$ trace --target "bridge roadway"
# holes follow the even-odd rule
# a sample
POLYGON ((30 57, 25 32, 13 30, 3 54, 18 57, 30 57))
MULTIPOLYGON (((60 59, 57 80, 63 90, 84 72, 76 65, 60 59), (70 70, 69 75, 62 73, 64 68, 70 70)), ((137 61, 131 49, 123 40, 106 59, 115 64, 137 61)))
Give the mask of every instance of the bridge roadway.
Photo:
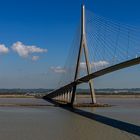
POLYGON ((90 74, 83 77, 62 87, 49 93, 48 95, 44 96, 44 98, 53 98, 59 95, 62 95, 64 92, 65 91, 71 90, 75 85, 77 85, 88 82, 90 80, 104 75, 115 71, 123 69, 129 67, 140 64, 140 57, 139 57, 123 62, 120 63, 109 67, 103 69, 90 74))

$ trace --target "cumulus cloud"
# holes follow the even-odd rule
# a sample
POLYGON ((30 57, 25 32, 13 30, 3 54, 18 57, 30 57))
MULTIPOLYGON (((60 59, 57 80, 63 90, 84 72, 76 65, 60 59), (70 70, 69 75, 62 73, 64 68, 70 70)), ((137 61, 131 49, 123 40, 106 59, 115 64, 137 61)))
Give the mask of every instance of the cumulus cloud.
POLYGON ((108 63, 110 62, 104 61, 97 61, 99 62, 95 62, 91 64, 93 66, 97 68, 103 66, 104 67, 110 64, 108 63))
POLYGON ((85 62, 81 62, 80 65, 81 70, 82 69, 86 69, 86 63, 85 62))
POLYGON ((39 58, 39 56, 32 56, 32 60, 35 61, 37 61, 39 58))
MULTIPOLYGON (((30 54, 37 53, 46 53, 47 51, 47 49, 43 49, 33 45, 32 46, 26 45, 25 45, 21 42, 19 41, 15 43, 12 45, 13 52, 14 51, 20 56, 24 58, 27 58, 30 54)), ((39 59, 37 57, 33 57, 33 59, 39 59)))
POLYGON ((9 50, 4 44, 0 44, 0 53, 2 54, 6 54, 10 51, 9 50))
MULTIPOLYGON (((110 64, 108 63, 110 62, 104 61, 98 61, 96 62, 92 62, 91 64, 91 68, 95 67, 98 68, 102 67, 103 66, 104 67, 110 64)), ((86 63, 85 62, 81 62, 80 65, 81 70, 82 69, 86 69, 86 63)))
POLYGON ((56 73, 65 73, 66 72, 65 69, 59 66, 55 67, 51 67, 51 70, 56 73))

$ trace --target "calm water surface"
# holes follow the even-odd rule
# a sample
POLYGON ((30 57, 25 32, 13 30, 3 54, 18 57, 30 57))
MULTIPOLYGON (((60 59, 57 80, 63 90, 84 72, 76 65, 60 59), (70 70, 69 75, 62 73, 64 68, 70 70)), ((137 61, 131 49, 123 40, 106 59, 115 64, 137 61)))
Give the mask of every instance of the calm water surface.
POLYGON ((98 114, 112 118, 123 121, 135 124, 140 126, 140 98, 136 99, 137 98, 124 98, 126 99, 118 98, 99 98, 97 101, 100 103, 113 105, 113 107, 103 108, 83 108, 83 110, 84 110, 98 114))
MULTIPOLYGON (((79 115, 63 109, 58 107, 50 106, 44 106, 42 107, 0 107, 0 139, 5 140, 130 140, 140 140, 139 136, 135 135, 101 123, 79 115)), ((110 99, 104 98, 106 99, 98 99, 99 102, 112 104, 116 106, 109 108, 82 108, 83 110, 111 118, 124 121, 133 124, 140 126, 140 99, 114 99, 110 98, 110 99)), ((52 105, 44 100, 39 99, 0 99, 0 104, 20 103, 27 104, 35 104, 52 105)))

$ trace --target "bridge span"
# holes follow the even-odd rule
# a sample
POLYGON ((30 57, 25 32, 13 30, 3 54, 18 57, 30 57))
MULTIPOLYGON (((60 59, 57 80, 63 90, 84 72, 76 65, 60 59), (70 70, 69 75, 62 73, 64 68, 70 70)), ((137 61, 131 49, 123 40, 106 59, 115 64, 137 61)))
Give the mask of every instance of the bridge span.
POLYGON ((140 57, 136 58, 135 58, 131 60, 129 60, 125 62, 120 63, 106 68, 98 71, 94 73, 92 73, 81 78, 76 80, 76 81, 70 83, 60 88, 49 93, 48 95, 44 96, 44 98, 53 98, 59 95, 59 96, 64 94, 63 91, 66 91, 72 88, 76 85, 78 85, 84 83, 89 82, 89 80, 94 79, 98 77, 102 76, 106 74, 110 74, 109 73, 117 71, 125 68, 132 67, 132 66, 140 64, 140 57))
MULTIPOLYGON (((140 56, 137 55, 140 51, 136 50, 135 52, 133 49, 135 47, 140 47, 140 46, 136 45, 136 46, 130 48, 130 44, 134 45, 130 42, 130 32, 128 32, 128 28, 124 30, 125 27, 123 25, 121 31, 121 26, 119 25, 113 25, 111 21, 111 25, 107 19, 104 24, 102 21, 105 20, 98 17, 94 17, 95 21, 91 24, 92 18, 86 19, 85 7, 86 6, 82 5, 81 16, 81 21, 80 36, 79 43, 78 41, 79 47, 77 44, 76 48, 78 47, 76 54, 76 63, 74 67, 74 76, 73 81, 69 82, 68 84, 64 84, 64 85, 51 92, 43 97, 45 99, 53 99, 57 101, 61 101, 65 100, 66 101, 73 106, 76 94, 77 85, 79 85, 83 83, 88 83, 89 85, 90 92, 93 105, 94 104, 96 104, 96 98, 93 85, 93 79, 104 75, 113 72, 129 67, 140 64, 140 56), (94 62, 90 62, 89 53, 92 52, 88 50, 88 45, 90 45, 94 47, 95 48, 94 53, 100 48, 100 52, 98 52, 99 56, 98 55, 97 60, 100 60, 99 63, 95 62, 96 57, 94 58, 94 62), (86 70, 87 73, 84 77, 83 75, 80 79, 78 76, 80 72, 81 64, 84 64, 82 65, 86 70), (91 66, 98 67, 100 63, 105 65, 105 67, 95 71, 91 72, 91 66), (109 66, 108 66, 110 59, 111 61, 110 55, 113 54, 112 60, 113 64, 109 66), (130 58, 129 58, 129 52, 133 53, 133 51, 136 55, 130 58), (81 63, 82 54, 83 54, 85 59, 85 63, 81 63), (114 63, 117 56, 119 56, 119 60, 121 57, 121 61, 114 63), (92 25, 92 27, 86 29, 87 25, 92 25), (122 58, 126 53, 127 59, 122 58), (88 31, 90 31, 93 30, 93 34, 88 33, 88 31), (122 37, 122 31, 123 29, 124 31, 124 35, 122 37), (86 40, 88 36, 90 39, 90 41, 86 40), (127 49, 123 48, 126 44, 127 49), (90 44, 90 43, 92 39, 93 43, 90 44), (107 49, 108 54, 105 53, 107 49), (104 57, 108 55, 109 56, 105 59, 106 58, 104 57), (114 48, 112 46, 115 44, 114 48), (102 55, 102 62, 101 59, 100 61, 102 55), (119 55, 122 54, 122 56, 119 55), (124 36, 124 41, 123 39, 124 36), (120 49, 119 47, 120 44, 120 49), (104 48, 101 47, 103 46, 104 48), (107 60, 109 61, 104 61, 107 60)), ((65 74, 69 75, 70 74, 66 72, 65 74)), ((97 55, 95 53, 94 56, 96 56, 97 55)), ((90 12, 89 15, 91 14, 90 12)))

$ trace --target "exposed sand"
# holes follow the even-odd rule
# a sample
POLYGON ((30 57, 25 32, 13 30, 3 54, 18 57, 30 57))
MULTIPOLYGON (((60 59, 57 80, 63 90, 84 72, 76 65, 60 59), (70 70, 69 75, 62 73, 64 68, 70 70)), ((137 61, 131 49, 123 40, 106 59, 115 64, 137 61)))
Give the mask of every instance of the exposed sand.
MULTIPOLYGON (((96 95, 97 98, 140 98, 140 95, 96 95)), ((89 95, 77 95, 78 98, 91 98, 91 96, 89 95)))
POLYGON ((1 95, 0 93, 0 98, 36 98, 34 96, 28 95, 13 95, 15 94, 11 95, 1 95))

